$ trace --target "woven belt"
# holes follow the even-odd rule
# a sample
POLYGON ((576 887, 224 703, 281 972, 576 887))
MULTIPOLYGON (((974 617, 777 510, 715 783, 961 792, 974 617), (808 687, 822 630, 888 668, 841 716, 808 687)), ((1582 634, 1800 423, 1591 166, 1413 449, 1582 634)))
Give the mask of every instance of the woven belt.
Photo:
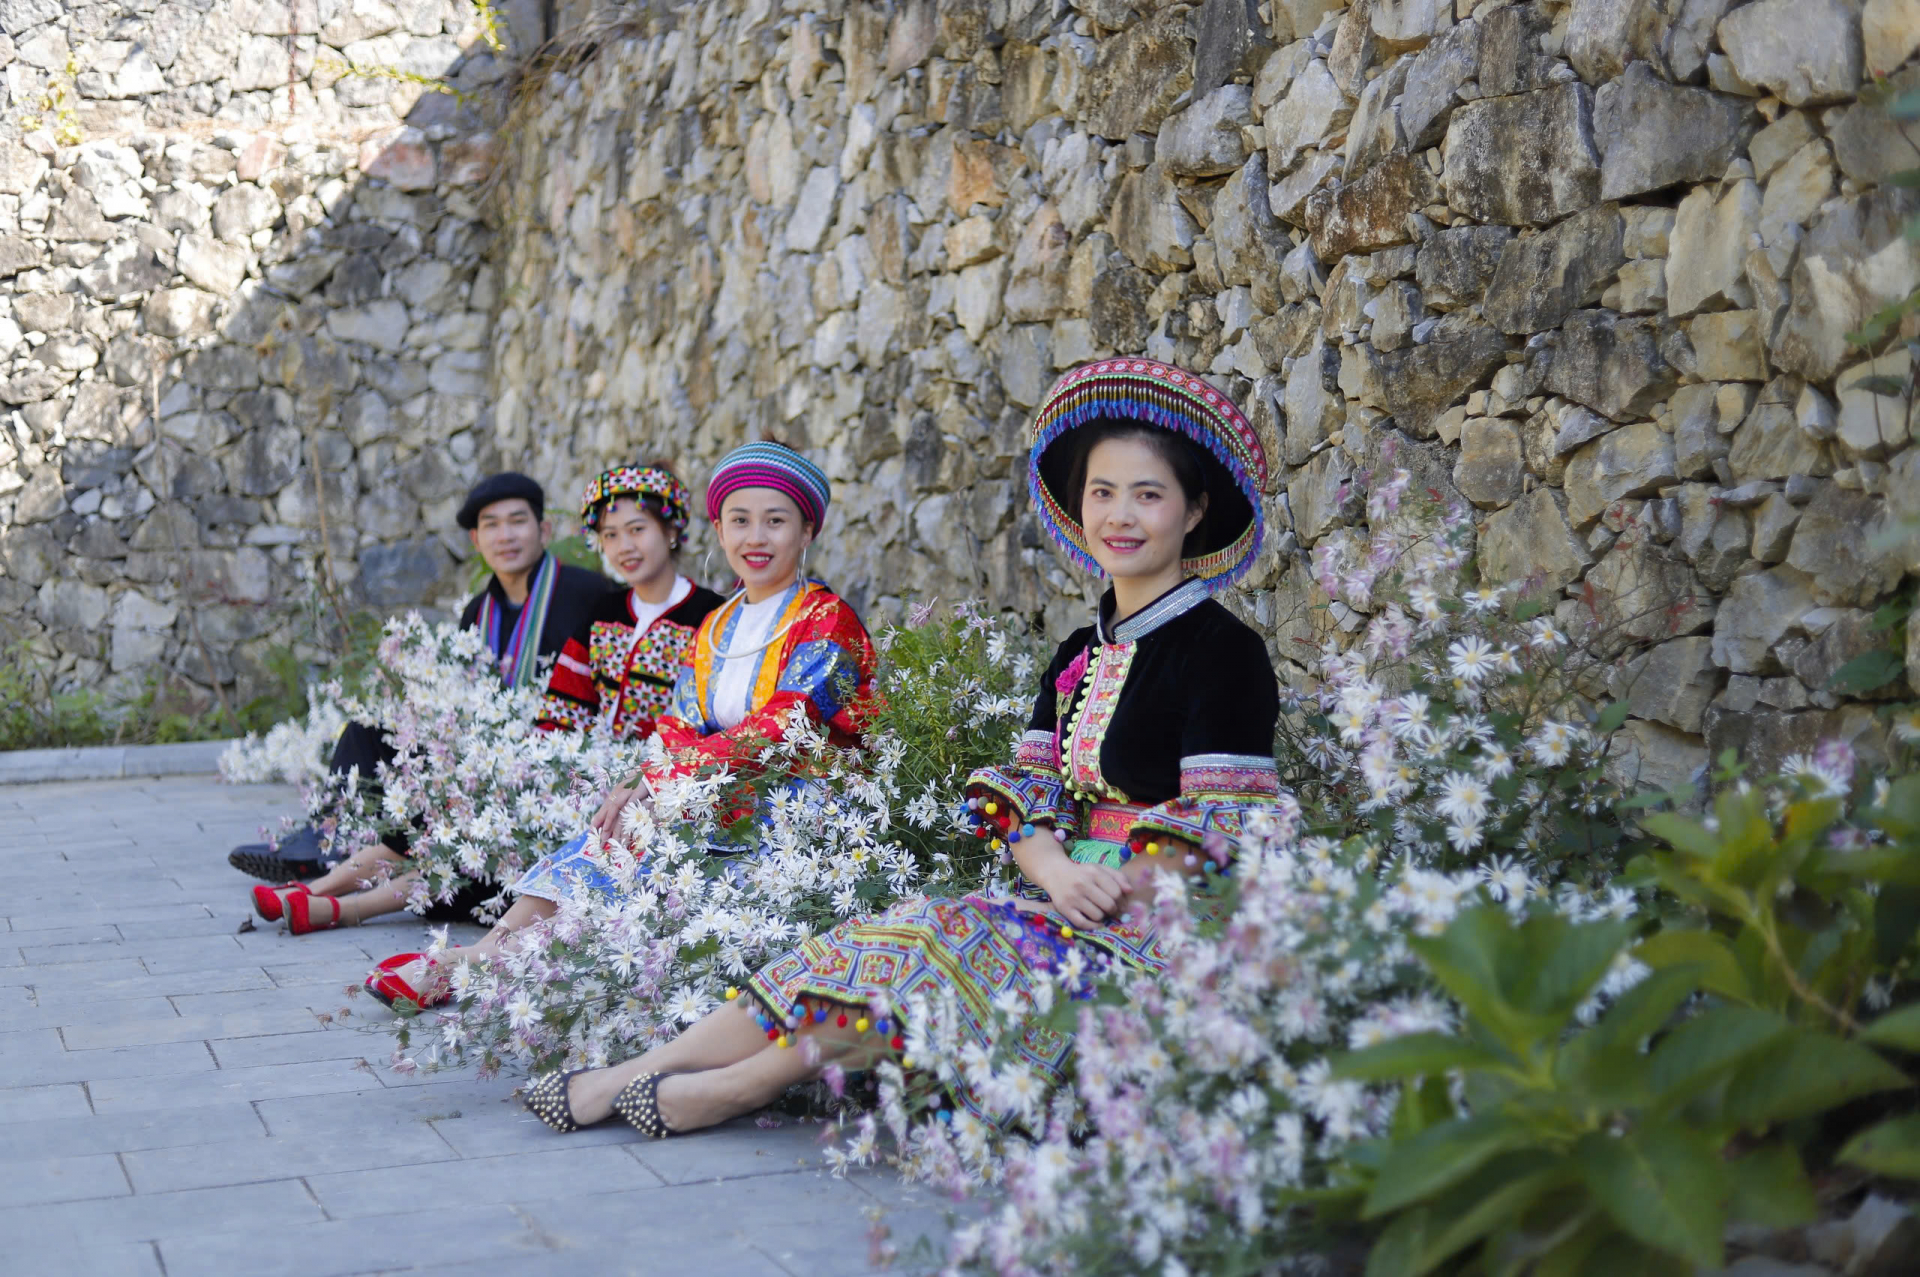
POLYGON ((1119 844, 1126 843, 1136 820, 1147 809, 1143 806, 1127 804, 1101 802, 1090 805, 1085 825, 1085 838, 1119 844))

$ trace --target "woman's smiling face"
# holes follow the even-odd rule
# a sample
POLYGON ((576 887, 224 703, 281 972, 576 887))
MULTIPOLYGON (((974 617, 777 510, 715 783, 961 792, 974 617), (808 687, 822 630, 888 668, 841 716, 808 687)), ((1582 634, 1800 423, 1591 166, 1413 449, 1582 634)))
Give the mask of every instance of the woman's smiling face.
POLYGON ((813 540, 814 530, 803 518, 795 500, 771 487, 743 487, 727 495, 722 505, 718 536, 729 564, 746 588, 749 601, 757 601, 786 588, 798 574, 802 552, 813 540))
POLYGON ((674 571, 670 533, 657 517, 633 497, 620 497, 609 503, 600 513, 596 535, 598 547, 603 557, 629 587, 639 588, 674 571))
POLYGON ((1099 441, 1088 455, 1080 511, 1087 544, 1096 561, 1111 579, 1150 578, 1179 572, 1184 538, 1204 517, 1204 504, 1190 504, 1171 466, 1151 443, 1137 435, 1099 441))

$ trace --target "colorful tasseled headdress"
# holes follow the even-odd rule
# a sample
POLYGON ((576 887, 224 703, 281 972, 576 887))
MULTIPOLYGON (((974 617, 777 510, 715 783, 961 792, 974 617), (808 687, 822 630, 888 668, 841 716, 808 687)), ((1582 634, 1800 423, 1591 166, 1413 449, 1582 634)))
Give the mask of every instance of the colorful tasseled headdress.
POLYGON ((1151 359, 1117 358, 1083 365, 1063 375, 1044 399, 1035 416, 1029 463, 1029 490, 1044 525, 1075 562, 1090 572, 1099 573, 1080 522, 1068 514, 1068 487, 1072 481, 1075 448, 1061 441, 1080 428, 1103 422, 1136 422, 1173 431, 1197 444, 1204 457, 1208 496, 1207 543, 1197 556, 1182 560, 1185 574, 1207 580, 1213 588, 1223 588, 1242 577, 1258 553, 1264 534, 1262 498, 1270 483, 1267 459, 1255 428, 1225 395, 1197 376, 1151 359))
POLYGON ((614 467, 596 476, 586 487, 581 500, 581 519, 588 529, 597 529, 601 514, 612 501, 621 497, 653 498, 659 503, 676 536, 684 535, 689 519, 691 496, 688 488, 670 471, 659 465, 614 467))
POLYGON ((717 523, 726 497, 741 488, 766 487, 778 490, 794 500, 804 518, 817 530, 822 526, 830 502, 831 488, 823 471, 787 445, 762 440, 744 445, 725 456, 716 467, 707 489, 706 506, 709 519, 717 523))

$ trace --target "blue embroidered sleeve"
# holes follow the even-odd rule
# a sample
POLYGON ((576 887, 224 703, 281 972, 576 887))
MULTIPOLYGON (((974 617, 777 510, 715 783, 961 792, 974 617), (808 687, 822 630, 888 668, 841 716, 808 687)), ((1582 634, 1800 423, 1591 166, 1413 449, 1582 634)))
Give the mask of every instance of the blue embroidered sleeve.
POLYGON ((861 685, 861 672, 856 658, 837 643, 822 639, 800 643, 795 647, 777 682, 776 691, 796 693, 806 697, 815 707, 822 722, 833 720, 855 695, 861 685))
POLYGON ((683 664, 678 673, 672 694, 670 714, 699 733, 710 732, 714 727, 708 722, 697 692, 695 671, 691 664, 683 664))

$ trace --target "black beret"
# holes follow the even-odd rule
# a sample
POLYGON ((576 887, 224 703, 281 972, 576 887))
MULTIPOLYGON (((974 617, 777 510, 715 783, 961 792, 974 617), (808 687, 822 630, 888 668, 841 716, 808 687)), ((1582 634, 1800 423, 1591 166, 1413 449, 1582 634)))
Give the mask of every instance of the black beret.
POLYGON ((536 519, 544 519, 544 491, 536 481, 522 474, 510 471, 492 475, 482 479, 471 488, 456 517, 459 527, 470 531, 476 528, 481 511, 487 506, 503 500, 524 499, 529 503, 536 519))

